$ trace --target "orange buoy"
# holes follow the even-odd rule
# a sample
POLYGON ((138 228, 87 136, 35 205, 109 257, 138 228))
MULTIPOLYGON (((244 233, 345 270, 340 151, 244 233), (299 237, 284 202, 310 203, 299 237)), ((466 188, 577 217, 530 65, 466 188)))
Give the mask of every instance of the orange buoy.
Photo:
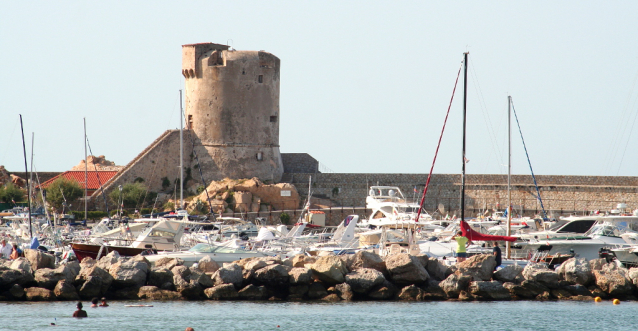
POLYGON ((620 300, 618 299, 614 299, 613 302, 614 305, 616 305, 620 304, 620 300))
POLYGON ((597 302, 601 302, 602 301, 601 297, 595 297, 594 301, 597 302))

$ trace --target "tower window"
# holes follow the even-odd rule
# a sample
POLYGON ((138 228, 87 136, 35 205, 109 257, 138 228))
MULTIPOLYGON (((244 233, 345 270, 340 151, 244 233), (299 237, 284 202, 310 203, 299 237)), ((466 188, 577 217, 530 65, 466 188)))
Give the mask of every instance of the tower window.
POLYGON ((277 122, 277 116, 270 116, 270 122, 277 122))
POLYGON ((259 83, 263 83, 263 75, 259 75, 258 77, 258 81, 259 83))
POLYGON ((192 129, 193 126, 193 122, 192 115, 188 115, 187 128, 188 129, 192 129))
POLYGON ((256 155, 256 159, 259 161, 262 161, 263 159, 263 154, 262 152, 258 152, 256 155))

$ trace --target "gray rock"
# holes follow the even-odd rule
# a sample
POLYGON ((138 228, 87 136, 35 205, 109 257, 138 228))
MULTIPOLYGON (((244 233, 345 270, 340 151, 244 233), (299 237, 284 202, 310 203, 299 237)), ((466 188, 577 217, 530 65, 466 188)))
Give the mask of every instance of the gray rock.
POLYGON ((294 286, 290 286, 289 289, 289 294, 287 298, 288 300, 297 301, 302 300, 308 292, 309 288, 309 285, 296 285, 294 286))
POLYGON ((8 269, 0 270, 0 289, 4 289, 9 288, 15 284, 17 284, 23 287, 30 285, 34 285, 35 281, 33 275, 29 272, 18 270, 8 269))
POLYGON ((288 272, 289 276, 289 281, 290 285, 306 285, 310 284, 313 280, 312 276, 313 274, 312 270, 306 268, 300 267, 294 267, 288 272))
POLYGON ((354 271, 359 269, 366 268, 374 269, 379 271, 385 275, 388 275, 388 271, 385 262, 377 253, 361 250, 356 253, 353 258, 349 266, 349 270, 354 271))
POLYGON ((206 289, 204 292, 207 298, 213 300, 223 300, 238 299, 239 295, 233 284, 222 284, 206 289))
POLYGON ((122 288, 112 292, 113 299, 120 300, 139 300, 139 289, 142 287, 129 287, 125 288, 122 288))
POLYGON ((243 270, 242 275, 243 273, 244 282, 247 283, 251 282, 255 272, 260 269, 265 267, 269 265, 266 261, 260 260, 254 259, 256 260, 252 260, 247 263, 243 265, 243 270))
POLYGON ((311 299, 320 299, 328 295, 328 293, 326 289, 322 283, 318 282, 313 282, 315 283, 310 284, 308 288, 307 296, 311 299))
POLYGON ((390 282, 386 280, 384 283, 368 292, 367 296, 372 299, 379 300, 385 300, 392 299, 398 291, 398 289, 395 285, 390 282))
POLYGON ((467 290, 468 287, 471 280, 471 276, 454 273, 446 278, 446 279, 440 282, 439 285, 449 298, 458 298, 460 293, 467 290))
POLYGON ((138 288, 145 285, 146 283, 148 271, 148 263, 133 259, 126 261, 121 261, 111 264, 109 271, 109 273, 113 278, 113 285, 115 289, 120 289, 130 287, 136 287, 138 288))
POLYGON ((55 297, 52 291, 44 288, 36 287, 26 288, 26 297, 27 301, 51 301, 55 299, 55 297))
POLYGON ((171 270, 161 267, 155 267, 150 270, 148 279, 147 284, 151 286, 155 286, 159 288, 163 286, 167 282, 173 285, 173 277, 174 275, 171 270))
POLYGON ((25 249, 24 251, 25 257, 29 262, 32 270, 35 271, 42 268, 46 268, 55 269, 55 258, 52 254, 45 253, 40 250, 36 249, 25 249))
POLYGON ((285 266, 278 264, 273 264, 257 270, 254 275, 253 278, 256 285, 263 285, 274 288, 287 288, 290 280, 290 276, 285 266))
POLYGON ((213 260, 210 256, 206 255, 199 260, 198 265, 199 270, 200 270, 205 273, 213 273, 217 271, 220 267, 217 262, 213 260))
POLYGON ((267 289, 263 286, 257 286, 250 284, 249 284, 238 292, 238 296, 240 299, 251 300, 263 300, 267 298, 267 289))
POLYGON ((638 287, 638 268, 634 268, 636 267, 629 269, 626 276, 634 285, 638 287))
POLYGON ((353 272, 346 275, 345 277, 345 281, 351 288, 353 292, 365 294, 374 287, 381 285, 385 280, 383 273, 375 269, 367 268, 359 268, 353 272))
POLYGON ((138 295, 139 299, 162 300, 172 300, 183 299, 179 293, 172 291, 162 290, 155 286, 142 286, 138 291, 138 295))
POLYGON ((474 281, 490 281, 495 267, 496 267, 496 261, 494 255, 483 254, 475 255, 460 263, 457 263, 457 269, 454 273, 458 274, 470 276, 474 281))
POLYGON ((337 284, 335 287, 335 291, 338 296, 343 300, 348 301, 352 300, 354 296, 354 294, 350 285, 346 283, 341 283, 343 284, 337 284))
MULTIPOLYGON (((443 280, 453 273, 452 269, 437 259, 433 257, 427 259, 427 265, 423 264, 426 270, 431 277, 439 281, 443 280)), ((421 262, 423 263, 426 262, 425 259, 421 262)))
POLYGON ((559 274, 559 278, 565 280, 573 284, 578 284, 586 286, 592 283, 594 279, 591 268, 591 265, 583 258, 571 258, 560 265, 560 267, 555 271, 559 274))
POLYGON ((423 292, 420 288, 415 285, 410 285, 401 289, 400 293, 398 294, 398 298, 402 300, 409 301, 418 301, 422 300, 423 292))
POLYGON ((153 263, 154 267, 158 268, 162 267, 167 269, 172 270, 173 267, 178 266, 183 266, 184 262, 183 260, 179 258, 175 258, 163 257, 153 263))
POLYGON ((76 301, 80 299, 79 295, 76 289, 72 284, 72 282, 64 279, 58 282, 55 287, 53 291, 54 294, 58 300, 76 301))
POLYGON ((337 256, 322 256, 317 259, 315 263, 311 264, 306 264, 306 266, 313 271, 313 275, 323 282, 332 285, 342 283, 345 281, 345 277, 344 277, 347 272, 347 268, 345 262, 337 256))
POLYGON ((196 282, 204 288, 214 287, 214 283, 211 278, 211 277, 196 267, 192 267, 191 266, 190 271, 189 281, 194 281, 196 282))
POLYGON ((231 263, 233 264, 228 264, 217 270, 212 278, 215 285, 228 284, 233 284, 236 288, 240 288, 243 280, 242 271, 242 267, 235 263, 231 263))
POLYGON ((386 260, 386 266, 390 274, 390 280, 397 285, 420 284, 424 283, 429 279, 429 275, 419 260, 420 259, 406 253, 402 253, 389 256, 386 260))
POLYGON ((579 284, 574 284, 576 285, 569 285, 562 288, 567 291, 573 296, 591 296, 591 292, 589 291, 587 287, 579 284))
POLYGON ((427 286, 421 288, 423 291, 423 300, 447 300, 447 295, 443 290, 440 285, 440 281, 431 278, 427 283, 427 286))
POLYGON ((17 270, 29 273, 32 273, 32 269, 31 264, 25 257, 21 257, 17 259, 10 262, 10 264, 9 268, 13 270, 17 270))
POLYGON ((90 299, 94 297, 100 297, 105 294, 113 281, 113 277, 108 272, 96 265, 92 267, 86 268, 82 268, 76 278, 74 284, 78 290, 79 294, 82 299, 90 299))
POLYGON ((607 264, 607 263, 606 259, 602 258, 597 259, 591 260, 589 262, 591 271, 593 272, 595 270, 602 270, 602 267, 607 264))
POLYGON ((61 280, 66 280, 72 283, 77 275, 74 270, 70 268, 65 265, 61 265, 61 266, 55 269, 43 268, 36 270, 34 276, 35 280, 38 284, 38 287, 41 287, 53 290, 57 283, 61 280))
POLYGON ((596 270, 593 272, 595 279, 596 285, 603 291, 613 297, 623 297, 627 296, 632 295, 635 288, 632 282, 625 277, 624 272, 616 270, 608 271, 596 270))
POLYGON ((524 269, 522 266, 516 265, 509 265, 502 268, 495 272, 494 271, 493 278, 496 280, 503 282, 519 283, 524 280, 522 273, 524 269))
POLYGON ((112 251, 107 254, 107 255, 100 257, 100 258, 96 263, 97 266, 105 270, 110 270, 111 265, 112 265, 119 262, 120 258, 120 254, 116 251, 112 251))
POLYGON ((505 288, 501 282, 497 281, 474 281, 470 283, 468 290, 471 294, 479 299, 486 300, 511 300, 511 295, 508 289, 505 288))
POLYGON ((526 280, 521 283, 522 287, 527 290, 531 292, 533 297, 535 297, 546 292, 548 292, 549 294, 550 289, 546 286, 538 282, 530 280, 526 280))
POLYGON ((550 289, 559 287, 559 275, 555 272, 543 264, 538 264, 530 262, 524 269, 522 274, 525 279, 531 281, 537 282, 542 284, 550 289))
POLYGON ((184 299, 189 300, 199 300, 203 299, 205 294, 203 289, 201 285, 194 281, 192 281, 187 284, 183 286, 177 287, 177 291, 184 299))
POLYGON ((292 267, 297 267, 301 268, 305 267, 305 264, 310 264, 315 263, 317 258, 311 256, 307 256, 303 254, 297 254, 299 255, 295 255, 292 259, 292 267))
POLYGON ((26 292, 25 291, 23 287, 17 284, 14 284, 8 291, 9 296, 14 300, 20 300, 24 298, 26 292))

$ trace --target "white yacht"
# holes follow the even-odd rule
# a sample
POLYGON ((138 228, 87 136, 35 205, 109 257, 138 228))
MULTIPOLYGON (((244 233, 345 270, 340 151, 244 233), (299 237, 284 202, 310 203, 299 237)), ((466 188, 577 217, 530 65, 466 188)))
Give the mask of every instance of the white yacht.
POLYGON ((414 224, 415 222, 422 227, 435 229, 440 227, 431 224, 432 217, 423 209, 418 221, 417 218, 419 208, 419 204, 407 200, 399 188, 395 186, 371 186, 366 201, 366 207, 372 211, 368 219, 365 219, 359 222, 358 226, 375 228, 387 225, 408 224, 414 224))

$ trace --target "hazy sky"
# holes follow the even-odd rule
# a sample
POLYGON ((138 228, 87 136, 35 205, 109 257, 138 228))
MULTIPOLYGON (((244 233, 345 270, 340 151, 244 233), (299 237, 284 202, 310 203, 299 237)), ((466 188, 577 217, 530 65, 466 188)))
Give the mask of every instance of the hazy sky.
MULTIPOLYGON (((66 171, 84 158, 82 122, 86 117, 89 142, 95 155, 103 155, 120 165, 125 165, 166 130, 179 127, 179 92, 184 82, 181 71, 181 45, 202 42, 227 43, 239 50, 265 50, 281 58, 280 139, 281 153, 307 152, 320 161, 325 171, 371 173, 428 173, 463 52, 469 51, 467 173, 506 173, 507 94, 512 94, 535 173, 549 175, 638 175, 638 129, 635 125, 638 108, 638 1, 170 1, 0 1, 0 6, 0 115, 0 164, 12 171, 24 171, 19 117, 22 113, 29 156, 31 152, 31 134, 35 132, 34 165, 38 171, 66 171)), ((435 173, 461 173, 462 82, 460 82, 435 169, 435 173)), ((513 137, 513 174, 530 174, 519 136, 516 128, 513 137)))

